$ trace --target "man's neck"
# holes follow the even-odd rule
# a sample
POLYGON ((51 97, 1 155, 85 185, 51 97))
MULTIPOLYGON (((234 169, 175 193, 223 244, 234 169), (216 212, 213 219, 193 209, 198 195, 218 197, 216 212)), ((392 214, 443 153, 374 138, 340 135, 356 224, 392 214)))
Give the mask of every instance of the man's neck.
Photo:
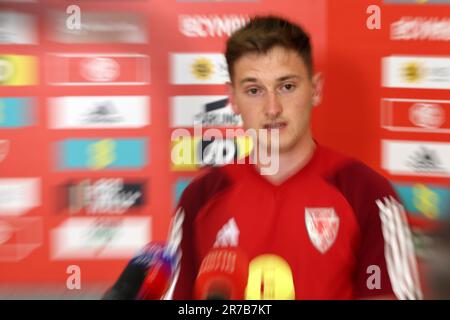
MULTIPOLYGON (((284 152, 279 152, 279 167, 278 171, 274 174, 264 176, 268 181, 275 185, 279 185, 303 168, 310 160, 315 151, 316 145, 314 141, 311 136, 307 136, 301 141, 292 149, 284 152)), ((258 162, 256 165, 260 170, 261 168, 258 162)))

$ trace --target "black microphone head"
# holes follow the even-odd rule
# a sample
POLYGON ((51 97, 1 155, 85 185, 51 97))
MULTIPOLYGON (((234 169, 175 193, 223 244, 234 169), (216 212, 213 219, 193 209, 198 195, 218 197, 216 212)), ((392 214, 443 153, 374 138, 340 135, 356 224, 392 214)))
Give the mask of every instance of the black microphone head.
POLYGON ((230 300, 230 296, 228 295, 224 295, 223 293, 219 292, 212 292, 214 293, 209 293, 206 298, 206 300, 230 300))
POLYGON ((149 298, 153 293, 153 296, 158 296, 160 291, 165 289, 164 284, 169 281, 173 271, 173 266, 176 260, 166 249, 165 245, 158 243, 149 243, 132 258, 113 286, 105 294, 102 299, 105 300, 130 300, 134 299, 149 298), (146 279, 150 269, 151 273, 152 279, 146 279), (144 298, 140 293, 141 289, 145 289, 144 298))
POLYGON ((135 299, 146 276, 147 270, 140 265, 136 265, 129 263, 116 282, 112 288, 106 292, 102 299, 103 300, 131 300, 135 299))

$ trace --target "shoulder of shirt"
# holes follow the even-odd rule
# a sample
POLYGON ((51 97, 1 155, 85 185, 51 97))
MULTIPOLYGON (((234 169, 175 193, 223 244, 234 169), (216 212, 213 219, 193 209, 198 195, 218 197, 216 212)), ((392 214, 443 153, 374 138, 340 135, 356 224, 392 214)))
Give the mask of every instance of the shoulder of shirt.
POLYGON ((216 195, 226 189, 231 183, 231 182, 223 167, 209 167, 202 170, 191 182, 184 191, 179 202, 179 206, 181 206, 187 211, 192 211, 196 212, 216 195))
POLYGON ((389 181, 382 175, 361 161, 357 159, 350 157, 344 155, 328 148, 324 148, 323 156, 326 169, 323 175, 326 180, 345 194, 358 194, 362 197, 370 197, 381 198, 381 197, 393 195, 393 190, 389 181))

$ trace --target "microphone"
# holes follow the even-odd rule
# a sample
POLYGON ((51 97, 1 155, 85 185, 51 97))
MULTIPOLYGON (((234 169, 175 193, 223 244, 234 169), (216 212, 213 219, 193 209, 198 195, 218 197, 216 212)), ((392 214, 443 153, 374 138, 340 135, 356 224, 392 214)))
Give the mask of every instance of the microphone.
POLYGON ((249 265, 249 273, 246 291, 246 300, 295 300, 295 289, 292 270, 288 262, 283 258, 277 255, 271 254, 263 254, 253 259, 249 265))
POLYGON ((195 284, 194 292, 196 299, 203 300, 243 300, 248 276, 248 270, 249 262, 247 256, 239 248, 214 248, 207 254, 202 262, 195 284))
POLYGON ((169 286, 175 264, 175 260, 172 255, 168 252, 163 244, 159 243, 149 243, 132 258, 114 285, 103 296, 102 300, 157 300, 162 298, 169 286))

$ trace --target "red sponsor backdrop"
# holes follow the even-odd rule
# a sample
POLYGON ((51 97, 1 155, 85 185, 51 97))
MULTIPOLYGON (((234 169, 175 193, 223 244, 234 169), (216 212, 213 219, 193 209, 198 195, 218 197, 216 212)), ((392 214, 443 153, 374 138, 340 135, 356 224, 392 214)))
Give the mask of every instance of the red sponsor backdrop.
MULTIPOLYGON (((145 203, 122 214, 124 217, 151 217, 150 240, 161 241, 165 239, 173 209, 176 179, 193 177, 197 172, 172 172, 170 162, 171 107, 169 97, 188 95, 227 95, 224 85, 171 85, 170 73, 171 53, 222 53, 227 35, 203 31, 205 36, 191 37, 180 31, 181 17, 225 17, 261 14, 278 14, 302 24, 312 36, 316 69, 325 75, 325 87, 323 103, 314 110, 313 128, 318 141, 362 160, 381 173, 392 179, 381 167, 381 139, 448 141, 446 133, 393 132, 382 128, 380 121, 381 99, 390 98, 446 100, 449 90, 427 90, 383 88, 381 82, 381 62, 383 57, 391 55, 429 55, 442 56, 448 53, 448 41, 390 41, 390 25, 404 16, 420 16, 445 17, 449 6, 384 4, 380 1, 350 0, 337 1, 315 0, 263 0, 252 2, 178 2, 174 0, 122 1, 78 1, 82 14, 89 12, 133 12, 144 16, 144 25, 147 35, 147 43, 74 44, 49 41, 48 36, 52 20, 46 18, 50 9, 64 10, 69 6, 62 1, 43 1, 25 4, 0 4, 0 12, 19 11, 35 15, 38 23, 38 43, 29 45, 0 44, 0 53, 29 55, 37 57, 38 84, 31 86, 0 86, 0 97, 36 97, 36 120, 34 126, 11 130, 0 129, 0 139, 9 139, 10 151, 0 165, 0 178, 40 177, 41 204, 20 217, 39 217, 43 227, 41 244, 25 257, 16 261, 0 261, 0 282, 4 285, 37 283, 66 288, 66 268, 72 264, 80 266, 85 287, 95 283, 112 283, 127 262, 125 258, 52 259, 52 230, 71 218, 66 210, 56 211, 59 188, 72 180, 120 177, 130 181, 145 180, 145 203), (117 95, 141 95, 150 97, 151 123, 143 128, 62 130, 49 130, 47 98, 71 96, 113 96, 117 95), (149 137, 147 163, 144 167, 128 170, 80 170, 56 171, 55 166, 55 143, 64 139, 93 138, 142 138, 149 137), (104 57, 111 54, 121 54, 125 56, 115 60, 123 71, 115 77, 113 65, 108 79, 95 79, 95 86, 80 74, 80 62, 86 54, 94 54, 104 57), (372 4, 380 7, 381 29, 370 30, 367 26, 367 9, 372 4), (68 54, 75 58, 67 60, 68 54)), ((398 176, 395 181, 414 182, 419 181, 443 184, 447 183, 446 177, 428 177, 398 176)), ((109 217, 113 215, 104 213, 96 216, 109 217)))

